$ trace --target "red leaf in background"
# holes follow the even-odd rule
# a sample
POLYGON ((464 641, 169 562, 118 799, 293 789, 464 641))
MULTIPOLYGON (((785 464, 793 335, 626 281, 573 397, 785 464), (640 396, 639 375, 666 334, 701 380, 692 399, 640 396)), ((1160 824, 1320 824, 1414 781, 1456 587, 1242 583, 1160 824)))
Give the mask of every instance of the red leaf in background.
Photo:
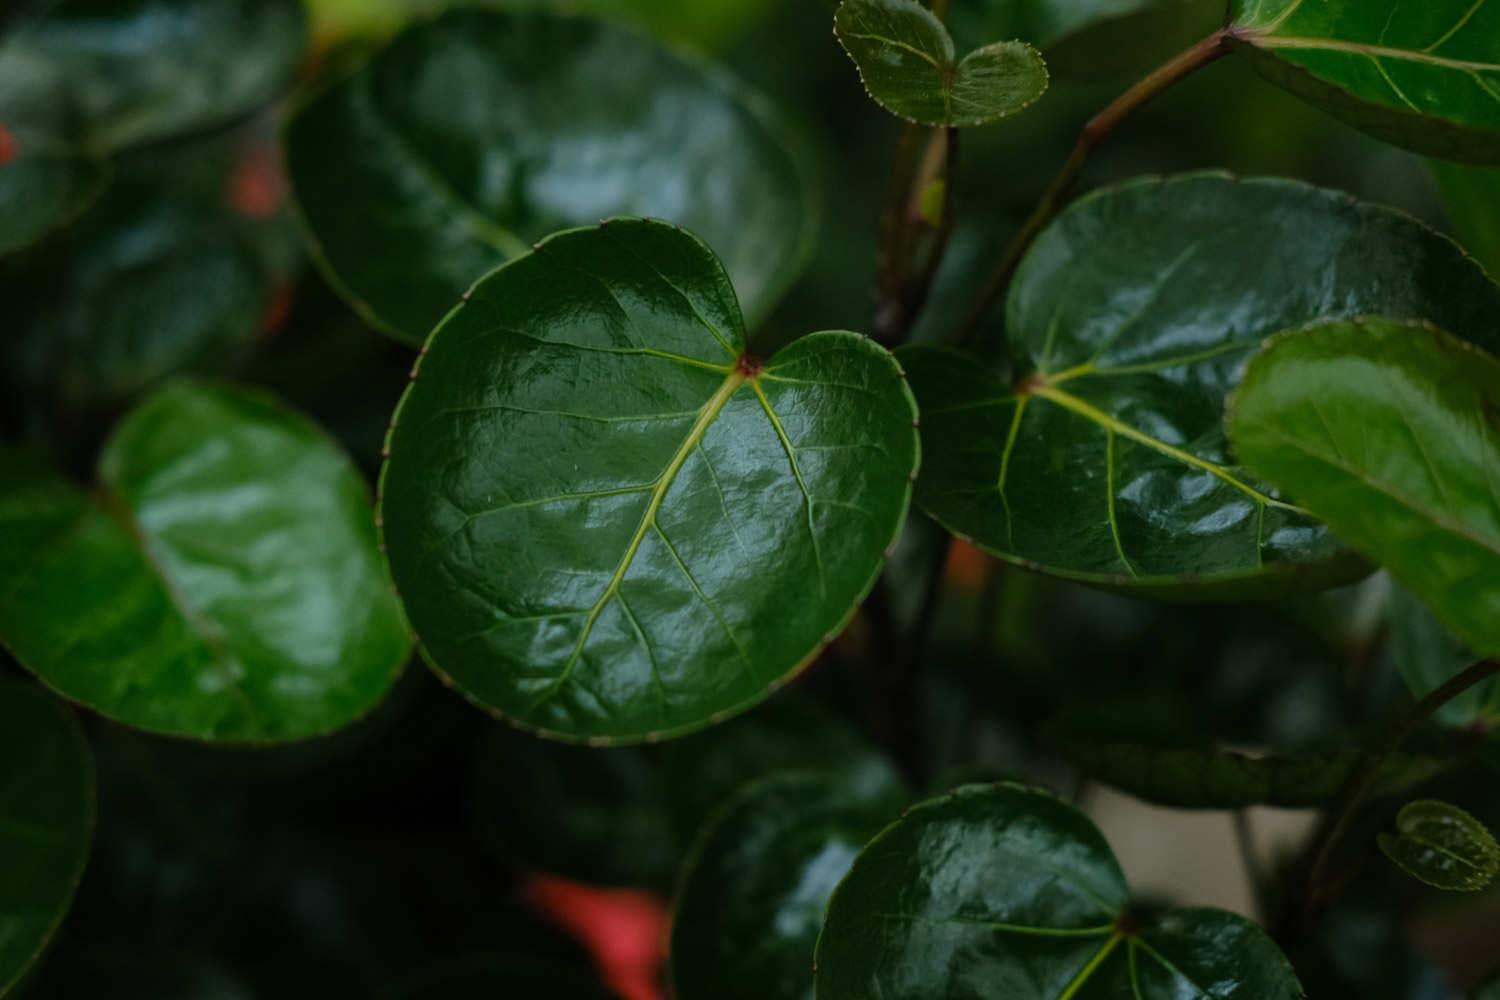
POLYGON ((230 179, 226 194, 230 208, 242 216, 254 219, 264 219, 275 215, 285 201, 288 186, 279 164, 275 145, 267 140, 249 142, 243 148, 230 179))
POLYGON ((669 916, 665 902, 650 892, 626 889, 602 889, 548 875, 534 875, 527 884, 527 895, 536 908, 579 940, 591 953, 605 983, 625 1000, 665 1000, 661 984, 661 970, 665 963, 669 916))
POLYGON ((13 134, 0 122, 0 166, 6 165, 14 161, 19 154, 19 148, 13 134))
POLYGON ((955 538, 949 550, 945 573, 950 584, 961 590, 976 590, 984 583, 987 557, 971 543, 955 538))

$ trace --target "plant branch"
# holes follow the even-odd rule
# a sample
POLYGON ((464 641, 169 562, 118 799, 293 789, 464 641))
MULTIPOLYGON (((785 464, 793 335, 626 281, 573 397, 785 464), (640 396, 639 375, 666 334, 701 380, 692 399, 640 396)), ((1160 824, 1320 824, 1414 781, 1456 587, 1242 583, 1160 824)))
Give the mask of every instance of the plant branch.
POLYGON ((886 345, 900 344, 909 334, 925 304, 946 250, 955 224, 954 201, 954 173, 959 147, 958 129, 948 128, 933 129, 920 157, 912 148, 917 127, 909 125, 902 135, 893 167, 883 220, 884 237, 878 284, 879 293, 874 326, 874 338, 886 345), (932 185, 942 183, 942 213, 936 224, 930 224, 924 209, 924 200, 932 185), (921 239, 926 231, 933 233, 930 241, 921 239))
POLYGON ((1364 800, 1374 786, 1380 772, 1394 753, 1400 749, 1415 730, 1447 703, 1481 682, 1500 673, 1500 659, 1489 659, 1473 664, 1424 697, 1403 715, 1380 747, 1365 756, 1360 768, 1349 782, 1333 822, 1321 839, 1309 874, 1303 909, 1304 917, 1311 917, 1328 897, 1329 869, 1336 848, 1347 832, 1364 800))
POLYGON ((1005 252, 983 289, 978 301, 958 333, 957 340, 966 341, 973 336, 991 305, 1005 292, 1025 252, 1070 198, 1081 174, 1093 152, 1127 119, 1156 97, 1199 70, 1228 54, 1234 28, 1224 28, 1209 36, 1167 62, 1129 89, 1085 125, 1066 162, 1005 252))

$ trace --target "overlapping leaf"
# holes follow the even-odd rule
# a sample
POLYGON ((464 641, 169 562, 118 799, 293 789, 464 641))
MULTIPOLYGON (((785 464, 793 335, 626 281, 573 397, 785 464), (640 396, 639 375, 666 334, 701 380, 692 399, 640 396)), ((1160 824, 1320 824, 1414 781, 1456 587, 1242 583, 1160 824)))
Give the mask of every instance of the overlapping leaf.
POLYGON ((1500 277, 1500 169, 1467 166, 1432 160, 1431 166, 1441 188, 1450 219, 1460 241, 1486 268, 1493 277, 1500 277))
POLYGON ((1008 304, 1008 327, 1016 368, 988 368, 957 352, 915 347, 902 355, 922 407, 925 466, 917 502, 951 531, 1014 563, 1091 583, 1133 590, 1202 594, 1331 583, 1361 572, 1357 563, 1314 519, 1233 464, 1223 429, 1224 404, 1248 356, 1268 334, 1323 317, 1380 313, 1433 320, 1482 344, 1499 342, 1500 291, 1456 245, 1403 215, 1293 182, 1205 174, 1131 183, 1081 200, 1039 238, 1015 277, 1008 304))
POLYGON ((1239 916, 1212 909, 1178 909, 1150 915, 1132 911, 1125 878, 1103 837, 1084 814, 1044 792, 1015 785, 968 786, 913 808, 866 846, 832 898, 817 949, 816 995, 821 1000, 966 1000, 979 995, 1164 1000, 1211 995, 1222 1000, 1299 1000, 1304 995, 1289 964, 1265 932, 1239 916))
POLYGON ((1232 0, 1232 39, 1266 77, 1353 125, 1394 144, 1444 158, 1500 164, 1500 10, 1482 0, 1424 0, 1419 4, 1398 0, 1232 0))
POLYGON ((764 317, 800 269, 815 214, 798 166, 761 99, 727 76, 610 22, 546 14, 456 10, 408 30, 362 68, 304 106, 288 127, 289 159, 297 200, 330 277, 362 315, 402 340, 419 343, 476 280, 550 232, 620 214, 660 217, 695 230, 723 251, 752 323, 764 317))
POLYGON ((812 955, 828 899, 865 843, 898 813, 908 794, 888 766, 876 764, 856 774, 809 770, 781 772, 749 785, 725 805, 699 839, 684 870, 674 907, 671 963, 675 996, 753 1000, 803 1000, 812 996, 812 955))
POLYGON ((1231 410, 1230 429, 1236 451, 1243 462, 1320 516, 1348 543, 1379 563, 1430 607, 1439 620, 1480 655, 1500 654, 1500 361, 1430 326, 1376 318, 1324 323, 1279 337, 1251 362, 1231 410))
POLYGON ((95 780, 91 756, 76 721, 62 704, 34 687, 15 680, 0 680, 0 781, 0 996, 8 993, 38 957, 64 918, 87 863, 95 816, 95 780))
POLYGON ((839 39, 853 60, 870 95, 891 113, 922 124, 949 126, 979 126, 1017 113, 1038 99, 1047 90, 1048 74, 1040 53, 1022 41, 1001 41, 985 45, 958 59, 953 41, 940 19, 916 0, 843 0, 834 17, 839 39))
POLYGON ((153 396, 122 421, 104 450, 92 496, 29 459, 11 452, 0 465, 0 639, 53 689, 118 720, 154 732, 213 740, 268 742, 322 734, 355 719, 382 698, 408 655, 409 637, 376 548, 366 487, 346 457, 311 424, 256 393, 223 387, 179 383, 153 396))
POLYGON ((384 538, 398 587, 431 664, 476 701, 527 729, 574 741, 630 742, 685 733, 752 706, 799 671, 841 629, 873 582, 905 516, 917 459, 914 405, 895 360, 874 342, 853 333, 812 333, 763 362, 746 353, 743 322, 728 277, 710 249, 682 230, 655 221, 621 220, 560 234, 485 279, 432 335, 392 423, 382 481, 384 538))

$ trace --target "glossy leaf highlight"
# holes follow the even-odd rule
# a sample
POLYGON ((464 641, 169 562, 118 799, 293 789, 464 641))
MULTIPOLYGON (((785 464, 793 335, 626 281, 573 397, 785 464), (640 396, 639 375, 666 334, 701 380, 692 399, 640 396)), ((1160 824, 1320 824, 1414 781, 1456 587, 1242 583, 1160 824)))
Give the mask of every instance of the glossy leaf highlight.
POLYGON ((1249 354, 1270 334, 1323 317, 1379 313, 1436 320, 1481 344, 1500 343, 1500 291, 1456 245, 1406 216, 1295 182, 1196 174, 1165 180, 1138 181, 1085 198, 1066 211, 1038 240, 1020 267, 1008 300, 1008 327, 1015 366, 985 365, 955 351, 914 347, 901 353, 921 405, 925 465, 916 496, 920 506, 950 531, 1015 564, 1096 585, 1167 595, 1209 596, 1325 585, 1358 576, 1362 567, 1317 521, 1234 463, 1223 429, 1224 406, 1249 354))
POLYGON ((858 69, 867 91, 878 104, 902 118, 923 124, 943 126, 980 126, 1015 114, 1040 98, 1048 86, 1047 68, 1038 51, 1022 41, 1003 41, 986 45, 958 59, 953 42, 941 20, 916 0, 845 0, 835 13, 835 28, 840 41, 858 69))
POLYGON ((0 995, 6 995, 41 954, 65 916, 86 866, 95 819, 95 777, 91 755, 78 723, 64 705, 32 685, 15 680, 0 680, 0 807, 0 995))
POLYGON ((867 846, 833 896, 817 949, 817 1000, 971 1000, 993 996, 1065 997, 1069 1000, 1173 1000, 1204 995, 1206 983, 1220 1000, 1301 1000, 1303 992, 1285 958, 1261 928, 1231 913, 1208 909, 1177 909, 1154 915, 1132 911, 1123 873, 1100 833, 1082 813, 1045 792, 1015 785, 967 786, 911 809, 867 846))
POLYGON ((658 217, 686 226, 721 248, 752 324, 764 318, 800 270, 817 214, 783 132, 760 97, 724 73, 611 22, 543 13, 453 10, 405 31, 361 68, 304 105, 288 126, 288 160, 299 206, 327 276, 365 318, 400 339, 419 344, 476 280, 550 232, 620 214, 658 217))
POLYGON ((408 632, 377 552, 366 487, 346 456, 311 423, 257 392, 181 382, 152 396, 118 425, 99 459, 97 487, 88 494, 30 459, 9 452, 0 468, 0 637, 22 663, 60 693, 128 725, 167 735, 239 742, 279 742, 325 733, 356 719, 382 698, 409 654, 408 632))
POLYGON ((1500 844, 1483 824, 1465 811, 1448 803, 1434 800, 1419 800, 1406 804, 1396 817, 1396 834, 1383 833, 1378 838, 1379 847, 1394 863, 1419 880, 1440 889, 1470 892, 1486 889, 1500 874, 1500 844))
POLYGON ((917 458, 914 405, 893 357, 865 337, 840 331, 808 335, 764 362, 746 354, 743 322, 727 274, 706 245, 663 222, 621 220, 557 235, 480 282, 430 339, 392 424, 381 487, 384 536, 395 579, 432 666, 475 700, 527 729, 570 740, 633 741, 685 733, 753 705, 794 675, 840 630, 874 580, 905 516, 917 458))
POLYGON ((1473 0, 1425 0, 1417 5, 1398 0, 1232 0, 1232 40, 1268 79, 1362 130, 1396 145, 1448 159, 1500 164, 1500 8, 1473 0))
POLYGON ((1346 542, 1383 565, 1426 604, 1446 626, 1482 656, 1500 653, 1500 361, 1430 326, 1374 318, 1326 323, 1278 337, 1252 361, 1231 409, 1230 430, 1240 460, 1323 518, 1346 542))

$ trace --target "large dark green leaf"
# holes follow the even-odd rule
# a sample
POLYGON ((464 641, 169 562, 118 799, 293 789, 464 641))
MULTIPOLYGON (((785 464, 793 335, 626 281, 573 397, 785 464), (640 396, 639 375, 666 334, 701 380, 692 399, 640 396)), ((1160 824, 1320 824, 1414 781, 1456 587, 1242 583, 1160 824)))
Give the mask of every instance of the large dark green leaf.
POLYGON ((923 509, 955 533, 1016 564, 1095 584, 1162 593, 1284 588, 1293 578, 1320 585, 1360 572, 1347 551, 1307 515, 1232 464, 1223 429, 1223 407, 1248 355, 1271 333, 1323 317, 1379 313, 1432 319, 1481 343, 1500 343, 1500 291, 1454 244, 1403 215, 1298 183, 1201 174, 1131 183, 1084 199, 1065 212, 1039 239, 1017 273, 1008 304, 1008 327, 1017 370, 989 369, 956 352, 917 347, 902 355, 921 405, 925 466, 916 497, 923 509))
POLYGON ((73 227, 0 274, 0 296, 6 300, 9 328, 0 348, 3 377, 53 396, 74 408, 103 407, 130 398, 177 371, 223 371, 247 356, 301 258, 298 234, 278 200, 277 150, 265 128, 253 127, 122 156, 115 161, 116 179, 99 203, 73 227))
POLYGON ((1430 326, 1380 319, 1328 322, 1279 337, 1251 362, 1230 413, 1230 430, 1239 459, 1322 517, 1345 541, 1381 564, 1430 607, 1441 621, 1480 655, 1500 654, 1500 361, 1430 326))
POLYGON ((1465 811, 1448 803, 1434 800, 1418 800, 1405 805, 1396 817, 1396 834, 1382 833, 1378 839, 1379 847, 1392 861, 1412 876, 1434 887, 1451 891, 1479 891, 1488 887, 1500 873, 1500 844, 1483 824, 1465 811))
MULTIPOLYGON (((1063 754, 1094 777, 1153 803, 1178 808, 1234 809, 1257 805, 1299 809, 1322 805, 1338 797, 1365 757, 1360 749, 1291 753, 1270 752, 1250 753, 1217 745, 1209 738, 1193 738, 1193 722, 1185 706, 1174 711, 1160 705, 1130 701, 1067 709, 1049 724, 1047 733, 1063 754)), ((1389 761, 1379 776, 1378 794, 1393 794, 1433 776, 1442 768, 1440 761, 1398 754, 1389 761)))
POLYGON ((89 145, 98 150, 119 149, 225 123, 265 105, 289 82, 303 52, 306 20, 299 0, 55 0, 41 5, 39 14, 22 20, 5 44, 51 63, 65 80, 84 117, 89 145))
POLYGON ((726 805, 698 840, 683 872, 674 907, 670 962, 675 997, 759 1000, 811 1000, 813 993, 812 959, 827 900, 865 843, 899 812, 908 795, 888 766, 873 766, 858 774, 812 771, 785 771, 747 786, 726 805))
POLYGON ((0 256, 25 247, 72 219, 90 203, 104 186, 108 171, 103 162, 85 148, 80 139, 76 110, 54 67, 24 52, 0 48, 0 256))
POLYGON ((1427 0, 1417 5, 1397 0, 1232 0, 1232 40, 1267 78, 1374 136, 1397 145, 1449 159, 1500 164, 1500 10, 1481 0, 1427 0))
POLYGON ((384 537, 398 587, 432 665, 475 700, 525 728, 568 740, 627 742, 685 733, 747 708, 795 675, 842 627, 871 586, 903 522, 917 459, 914 404, 892 356, 864 336, 839 332, 812 333, 763 362, 746 353, 743 322, 728 277, 710 249, 682 230, 657 222, 622 220, 557 235, 482 281, 431 337, 392 424, 381 485, 384 537))
POLYGON ((40 954, 64 918, 87 861, 95 814, 95 779, 90 753, 75 719, 62 704, 31 685, 13 680, 0 680, 0 817, 0 995, 6 995, 40 954))
POLYGON ((1044 792, 1015 785, 968 786, 913 808, 866 847, 834 894, 817 948, 817 997, 821 1000, 981 1000, 989 997, 1166 1000, 1211 996, 1220 1000, 1301 1000, 1303 993, 1289 964, 1268 936, 1244 918, 1219 910, 1185 909, 1156 914, 1132 911, 1123 873, 1100 833, 1083 813, 1044 792))
POLYGON ((1467 166, 1431 160, 1431 167, 1439 183, 1451 222, 1460 241, 1486 268, 1492 276, 1500 277, 1500 169, 1467 166))
MULTIPOLYGON (((1449 632, 1417 598, 1404 588, 1393 585, 1387 616, 1390 648, 1396 667, 1414 696, 1423 698, 1481 658, 1449 632)), ((1440 706, 1432 716, 1449 728, 1476 728, 1486 731, 1500 731, 1500 677, 1480 683, 1440 706)))
POLYGON ((856 66, 873 100, 896 115, 923 124, 947 126, 980 126, 1017 113, 1038 99, 1048 87, 1047 69, 1039 53, 1023 41, 1002 41, 983 46, 958 59, 953 41, 940 19, 915 0, 844 0, 834 16, 837 35, 856 66))
POLYGON ((408 655, 409 637, 376 548, 366 488, 348 460, 316 427, 263 395, 236 389, 184 383, 165 389, 138 407, 118 426, 100 458, 96 490, 87 494, 34 462, 11 452, 0 465, 0 640, 56 691, 130 725, 170 735, 244 742, 289 740, 329 732, 361 715, 382 698, 408 655))
POLYGON ((721 248, 753 323, 764 317, 800 269, 815 215, 798 168, 762 100, 725 75, 612 23, 547 14, 459 10, 408 30, 360 70, 305 105, 288 127, 289 160, 298 202, 330 277, 367 319, 402 339, 419 343, 478 278, 552 231, 618 214, 657 216, 691 228, 721 248))

